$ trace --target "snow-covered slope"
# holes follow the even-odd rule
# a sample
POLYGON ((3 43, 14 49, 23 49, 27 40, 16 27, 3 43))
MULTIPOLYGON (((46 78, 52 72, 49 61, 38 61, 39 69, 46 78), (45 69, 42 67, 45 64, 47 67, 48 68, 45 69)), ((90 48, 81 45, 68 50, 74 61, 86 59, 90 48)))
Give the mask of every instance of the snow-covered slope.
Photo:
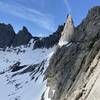
POLYGON ((6 48, 5 50, 1 49, 0 50, 0 100, 40 100, 42 94, 45 90, 46 88, 46 84, 45 80, 43 83, 43 74, 48 64, 49 58, 54 50, 55 48, 55 47, 47 49, 46 48, 40 49, 34 49, 33 51, 33 44, 30 45, 17 47, 15 48, 6 48))

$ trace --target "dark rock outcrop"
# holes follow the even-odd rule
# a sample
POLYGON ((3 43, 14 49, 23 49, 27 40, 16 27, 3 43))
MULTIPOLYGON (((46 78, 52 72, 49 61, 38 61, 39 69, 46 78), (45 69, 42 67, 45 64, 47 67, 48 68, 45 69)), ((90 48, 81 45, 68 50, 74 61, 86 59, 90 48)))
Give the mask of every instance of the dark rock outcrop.
POLYGON ((57 44, 58 43, 61 36, 61 32, 63 31, 64 25, 60 25, 57 30, 57 31, 50 35, 50 36, 42 38, 36 41, 34 45, 34 49, 39 48, 49 48, 57 44))
POLYGON ((15 33, 12 26, 9 24, 7 25, 2 23, 1 25, 0 23, 0 48, 4 48, 8 46, 9 48, 11 46, 11 42, 12 43, 15 36, 15 33))
POLYGON ((49 65, 45 73, 45 79, 47 79, 47 86, 50 87, 49 94, 49 98, 51 98, 51 100, 99 100, 100 94, 100 85, 98 85, 100 81, 100 6, 96 6, 90 10, 87 16, 78 27, 76 27, 73 40, 69 42, 70 43, 61 47, 58 47, 56 51, 51 58, 49 65), (56 91, 53 93, 54 89, 56 91))
POLYGON ((24 28, 17 33, 19 34, 16 34, 15 38, 14 38, 12 46, 17 47, 15 46, 25 45, 29 43, 29 42, 32 38, 32 37, 31 33, 29 33, 26 27, 22 27, 24 28))

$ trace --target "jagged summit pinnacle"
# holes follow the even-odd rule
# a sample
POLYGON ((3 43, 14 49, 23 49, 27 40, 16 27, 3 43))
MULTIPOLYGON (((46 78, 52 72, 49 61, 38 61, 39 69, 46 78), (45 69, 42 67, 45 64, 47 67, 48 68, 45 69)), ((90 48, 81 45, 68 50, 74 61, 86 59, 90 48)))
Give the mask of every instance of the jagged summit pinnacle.
POLYGON ((61 37, 59 43, 60 46, 65 44, 71 40, 73 36, 74 32, 74 25, 73 20, 71 15, 69 14, 67 17, 67 21, 66 21, 64 29, 62 33, 61 32, 61 37))
POLYGON ((27 28, 24 26, 23 25, 22 31, 21 29, 15 37, 13 41, 13 44, 12 44, 14 47, 22 45, 25 45, 29 43, 29 42, 32 38, 32 37, 31 33, 29 33, 27 28))
POLYGON ((71 22, 73 25, 73 20, 71 15, 69 13, 67 16, 67 22, 65 23, 67 23, 71 22))
POLYGON ((28 32, 28 30, 24 25, 21 31, 28 32))

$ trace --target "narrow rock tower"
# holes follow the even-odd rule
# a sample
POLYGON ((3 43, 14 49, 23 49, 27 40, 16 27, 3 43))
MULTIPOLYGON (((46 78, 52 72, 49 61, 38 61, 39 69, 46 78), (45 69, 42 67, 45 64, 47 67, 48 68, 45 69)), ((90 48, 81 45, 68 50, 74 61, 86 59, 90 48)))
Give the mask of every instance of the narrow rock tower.
POLYGON ((73 20, 71 16, 72 15, 68 15, 67 17, 67 21, 66 21, 64 29, 62 33, 61 32, 61 37, 59 41, 59 45, 62 46, 60 45, 64 45, 69 42, 72 38, 74 34, 74 25, 73 20))

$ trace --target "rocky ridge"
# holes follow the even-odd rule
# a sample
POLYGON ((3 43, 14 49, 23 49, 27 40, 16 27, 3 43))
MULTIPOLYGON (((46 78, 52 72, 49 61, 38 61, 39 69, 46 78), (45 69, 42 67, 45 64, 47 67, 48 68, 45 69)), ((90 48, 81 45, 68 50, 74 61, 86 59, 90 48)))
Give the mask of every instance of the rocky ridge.
MULTIPOLYGON (((47 87, 49 87, 48 98, 49 96, 50 100, 99 100, 100 98, 100 84, 99 86, 100 80, 100 6, 96 6, 96 7, 90 9, 90 10, 87 16, 82 22, 80 25, 75 28, 74 35, 69 41, 69 43, 62 46, 58 46, 56 51, 51 58, 50 61, 49 65, 45 73, 45 78, 43 79, 47 79, 47 87)), ((62 32, 64 32, 65 35, 67 30, 62 32)))
POLYGON ((21 30, 16 34, 13 28, 10 24, 6 25, 8 24, 1 23, 0 26, 0 48, 12 47, 17 47, 23 45, 28 45, 31 40, 33 40, 34 45, 33 49, 40 48, 49 48, 53 46, 58 43, 61 35, 61 33, 63 29, 64 25, 59 25, 59 26, 56 32, 55 32, 47 37, 36 37, 32 36, 32 35, 24 25, 22 30, 21 30))

